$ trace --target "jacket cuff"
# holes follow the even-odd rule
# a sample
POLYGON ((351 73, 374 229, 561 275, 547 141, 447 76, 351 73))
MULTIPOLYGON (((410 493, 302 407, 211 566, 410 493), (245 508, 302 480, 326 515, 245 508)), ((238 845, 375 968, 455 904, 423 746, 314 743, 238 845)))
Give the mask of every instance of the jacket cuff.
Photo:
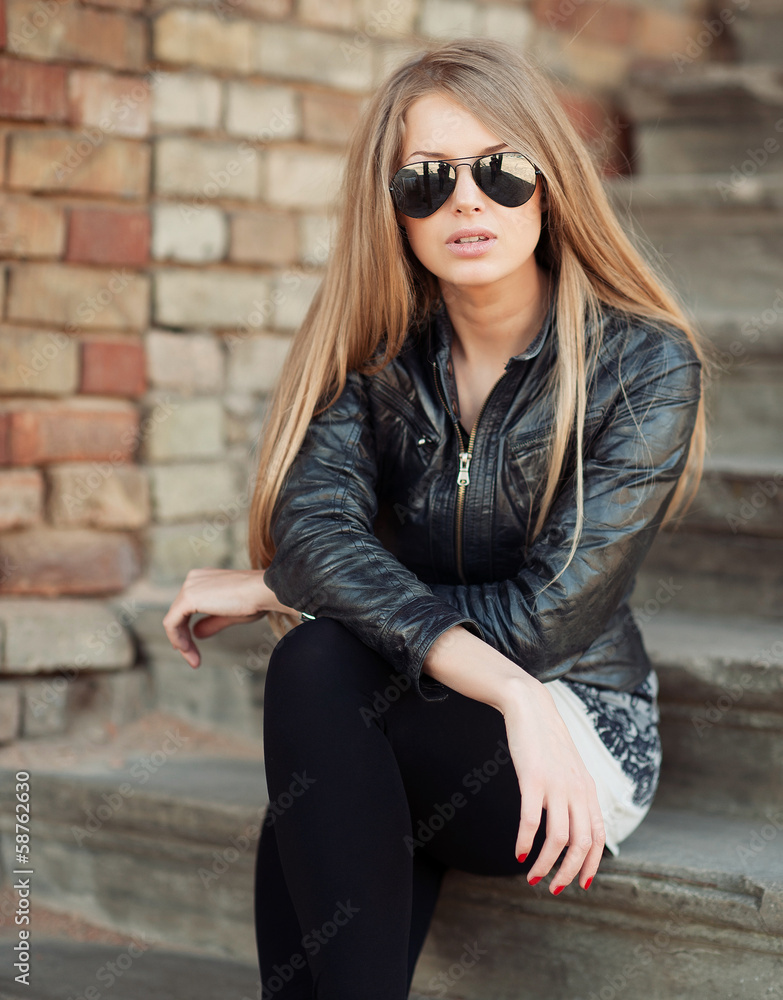
POLYGON ((386 623, 379 637, 383 650, 383 655, 411 679, 416 693, 426 701, 440 701, 446 699, 449 689, 445 684, 426 674, 422 674, 422 665, 430 648, 438 637, 455 625, 461 625, 483 640, 485 633, 477 621, 466 617, 453 607, 436 598, 419 597, 400 608, 386 623))

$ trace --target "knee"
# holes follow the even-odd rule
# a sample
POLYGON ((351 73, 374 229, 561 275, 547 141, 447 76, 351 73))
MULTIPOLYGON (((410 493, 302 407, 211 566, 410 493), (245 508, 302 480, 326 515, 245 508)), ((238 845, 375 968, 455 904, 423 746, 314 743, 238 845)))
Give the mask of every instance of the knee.
POLYGON ((310 691, 325 679, 335 674, 335 664, 350 659, 348 646, 358 641, 347 628, 335 619, 324 616, 303 622, 287 632, 278 642, 270 656, 267 672, 267 684, 272 676, 274 684, 281 683, 295 691, 310 691))

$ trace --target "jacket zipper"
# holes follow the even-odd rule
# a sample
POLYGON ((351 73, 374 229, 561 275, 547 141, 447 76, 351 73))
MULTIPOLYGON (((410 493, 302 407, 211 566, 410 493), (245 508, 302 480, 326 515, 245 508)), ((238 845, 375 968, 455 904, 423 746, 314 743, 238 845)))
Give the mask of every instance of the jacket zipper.
POLYGON ((458 454, 459 460, 459 469, 457 478, 456 539, 457 571, 462 582, 468 584, 464 574, 464 564, 462 547, 463 543, 463 524, 464 502, 466 490, 470 482, 469 471, 477 429, 482 415, 492 394, 499 383, 507 373, 503 373, 492 386, 479 411, 470 434, 467 448, 465 448, 463 434, 458 422, 454 418, 446 403, 441 392, 437 369, 437 362, 433 361, 433 372, 437 391, 440 398, 449 415, 454 422, 460 441, 458 454))

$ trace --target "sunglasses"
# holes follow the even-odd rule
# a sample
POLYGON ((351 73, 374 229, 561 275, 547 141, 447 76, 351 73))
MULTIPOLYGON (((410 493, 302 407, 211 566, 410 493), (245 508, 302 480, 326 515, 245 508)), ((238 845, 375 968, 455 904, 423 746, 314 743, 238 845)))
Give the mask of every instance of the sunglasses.
MULTIPOLYGON (((456 187, 457 165, 454 160, 465 160, 470 158, 455 158, 451 160, 423 161, 405 165, 395 173, 389 188, 395 207, 405 216, 413 218, 426 218, 444 205, 456 187)), ((517 152, 503 152, 479 157, 469 166, 475 183, 493 201, 506 207, 518 207, 524 204, 533 196, 540 171, 525 155, 517 152)))

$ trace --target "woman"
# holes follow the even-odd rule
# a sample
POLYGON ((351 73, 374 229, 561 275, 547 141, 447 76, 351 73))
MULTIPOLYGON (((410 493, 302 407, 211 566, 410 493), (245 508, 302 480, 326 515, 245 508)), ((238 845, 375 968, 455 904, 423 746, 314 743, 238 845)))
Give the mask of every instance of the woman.
POLYGON ((324 279, 290 350, 263 430, 250 523, 251 571, 192 570, 164 622, 172 642, 195 667, 199 656, 186 625, 192 612, 206 613, 193 630, 198 638, 267 613, 279 639, 269 661, 264 704, 265 765, 270 801, 257 859, 256 928, 264 995, 290 999, 405 998, 447 868, 496 875, 524 873, 531 886, 552 872, 552 895, 574 882, 588 890, 606 846, 613 853, 649 810, 661 766, 655 679, 626 600, 657 529, 690 502, 701 474, 705 437, 701 379, 706 350, 671 293, 634 249, 613 215, 590 157, 539 68, 512 48, 490 39, 463 39, 436 47, 394 71, 370 102, 348 150, 339 233, 324 279))

